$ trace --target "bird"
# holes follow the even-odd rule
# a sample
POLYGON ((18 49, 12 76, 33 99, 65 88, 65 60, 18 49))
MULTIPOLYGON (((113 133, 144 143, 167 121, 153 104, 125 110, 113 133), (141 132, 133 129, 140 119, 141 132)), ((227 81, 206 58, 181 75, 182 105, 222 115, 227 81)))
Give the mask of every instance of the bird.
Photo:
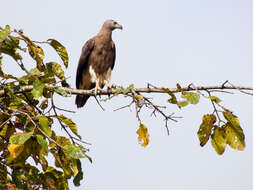
MULTIPOLYGON (((76 89, 82 89, 89 90, 94 89, 95 94, 105 86, 110 89, 112 86, 110 83, 111 76, 111 72, 113 69, 115 64, 116 54, 115 44, 112 39, 112 32, 116 29, 123 29, 122 25, 113 20, 106 20, 103 24, 98 34, 87 41, 82 48, 82 51, 79 60, 77 68, 76 77, 76 89)), ((75 101, 78 109, 84 106, 90 96, 88 95, 77 95, 75 101)))

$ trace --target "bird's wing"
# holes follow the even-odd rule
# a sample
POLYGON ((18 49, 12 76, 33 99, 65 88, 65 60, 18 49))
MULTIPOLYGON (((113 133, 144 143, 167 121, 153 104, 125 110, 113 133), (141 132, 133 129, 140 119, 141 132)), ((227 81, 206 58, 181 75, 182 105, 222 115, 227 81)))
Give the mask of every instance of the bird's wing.
POLYGON ((77 69, 76 78, 76 87, 79 88, 81 84, 83 79, 81 78, 84 76, 82 76, 84 72, 88 69, 88 63, 89 57, 94 47, 94 40, 93 38, 89 40, 85 43, 85 44, 82 49, 82 51, 79 61, 77 69))
POLYGON ((115 64, 116 56, 116 50, 114 42, 112 42, 112 51, 113 61, 111 67, 112 71, 113 69, 115 64))

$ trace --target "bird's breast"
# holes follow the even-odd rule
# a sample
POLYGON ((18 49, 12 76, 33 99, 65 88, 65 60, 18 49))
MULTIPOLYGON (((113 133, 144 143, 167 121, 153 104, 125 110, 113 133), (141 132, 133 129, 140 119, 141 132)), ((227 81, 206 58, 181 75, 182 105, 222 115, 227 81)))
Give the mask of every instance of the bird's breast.
POLYGON ((90 78, 92 83, 96 83, 97 80, 99 80, 98 74, 97 74, 94 69, 90 64, 89 69, 90 78))

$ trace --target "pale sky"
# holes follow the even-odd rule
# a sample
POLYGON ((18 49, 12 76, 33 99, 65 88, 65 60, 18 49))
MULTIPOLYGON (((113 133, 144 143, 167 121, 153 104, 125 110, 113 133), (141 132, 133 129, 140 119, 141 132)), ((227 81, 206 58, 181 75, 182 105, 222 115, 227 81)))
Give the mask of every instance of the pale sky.
MULTIPOLYGON (((80 1, 47 0, 41 1, 23 0, 1 1, 0 22, 0 27, 9 24, 12 28, 21 29, 34 40, 43 41, 53 37, 58 40, 67 48, 70 59, 70 65, 65 74, 71 77, 68 81, 75 88, 75 79, 76 69, 82 46, 86 41, 97 33, 105 20, 114 19, 123 25, 123 31, 114 31, 113 36, 116 45, 117 59, 112 75, 112 83, 119 85, 127 86, 134 83, 136 87, 145 87, 148 82, 157 86, 172 87, 179 83, 183 86, 193 83, 197 85, 219 85, 228 79, 235 85, 253 86, 252 74, 253 70, 253 1, 247 0, 214 0, 210 1, 196 0, 127 1, 107 0, 80 1)), ((171 133, 168 137, 161 117, 149 118, 150 110, 142 114, 142 121, 148 128, 150 135, 150 144, 145 148, 141 147, 137 141, 138 122, 133 111, 127 109, 116 112, 112 111, 126 104, 132 100, 121 97, 102 104, 106 111, 102 111, 96 103, 94 98, 90 98, 85 106, 78 110, 74 104, 75 97, 67 98, 57 97, 57 106, 77 111, 75 114, 65 114, 73 118, 79 127, 79 133, 85 141, 92 143, 89 154, 93 159, 92 165, 85 158, 82 162, 83 166, 84 178, 79 188, 70 183, 70 189, 80 189, 99 190, 103 189, 118 190, 141 189, 150 190, 159 189, 187 190, 236 189, 251 190, 253 186, 253 119, 252 115, 253 97, 236 93, 232 95, 216 95, 223 100, 223 105, 233 111, 238 116, 246 137, 246 149, 241 152, 233 150, 228 146, 223 156, 218 156, 209 142, 204 148, 200 148, 197 133, 203 115, 212 112, 211 104, 202 98, 199 105, 190 106, 180 110, 176 106, 168 105, 167 113, 173 112, 182 117, 177 123, 169 122, 169 128, 171 133)), ((155 96, 154 102, 166 105, 167 95, 155 96)), ((49 60, 61 61, 53 51, 48 51, 47 56, 49 60)), ((16 66, 7 60, 9 64, 6 71, 16 73, 16 66)), ((60 126, 56 126, 55 131, 60 130, 60 126)))

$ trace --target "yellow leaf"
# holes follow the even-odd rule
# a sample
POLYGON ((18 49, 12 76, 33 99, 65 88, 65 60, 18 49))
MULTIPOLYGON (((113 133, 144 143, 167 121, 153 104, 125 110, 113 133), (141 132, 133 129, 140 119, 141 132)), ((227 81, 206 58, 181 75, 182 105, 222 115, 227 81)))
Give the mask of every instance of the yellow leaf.
POLYGON ((224 153, 227 143, 226 140, 224 128, 222 126, 221 128, 217 126, 215 126, 214 131, 211 137, 212 137, 212 139, 211 143, 213 147, 217 153, 218 154, 220 155, 224 153))
POLYGON ((8 125, 6 124, 1 128, 0 135, 4 137, 5 137, 6 133, 7 133, 8 125))
POLYGON ((76 124, 72 121, 72 119, 66 117, 62 114, 59 116, 58 117, 63 123, 67 125, 74 134, 79 137, 80 140, 81 138, 81 137, 78 133, 76 124))
POLYGON ((225 127, 226 136, 227 144, 229 144, 231 148, 238 150, 244 150, 245 146, 245 137, 243 132, 240 126, 238 124, 237 126, 233 125, 231 124, 233 123, 228 122, 225 127))
POLYGON ((149 143, 149 134, 147 129, 145 125, 141 124, 140 124, 139 128, 136 133, 139 135, 138 138, 139 143, 144 147, 146 147, 149 143))
POLYGON ((216 119, 215 115, 211 115, 207 114, 202 117, 202 122, 198 131, 198 134, 197 132, 200 142, 200 146, 204 146, 207 142, 208 141, 211 134, 211 131, 213 127, 213 125, 216 121, 216 119))
POLYGON ((223 112, 223 115, 227 121, 227 122, 224 127, 226 135, 227 144, 229 144, 231 148, 238 150, 244 150, 245 146, 245 136, 243 131, 240 125, 238 118, 230 112, 223 112))
POLYGON ((10 153, 12 158, 15 158, 19 156, 22 152, 24 148, 24 145, 22 144, 10 144, 8 147, 8 149, 10 153))

